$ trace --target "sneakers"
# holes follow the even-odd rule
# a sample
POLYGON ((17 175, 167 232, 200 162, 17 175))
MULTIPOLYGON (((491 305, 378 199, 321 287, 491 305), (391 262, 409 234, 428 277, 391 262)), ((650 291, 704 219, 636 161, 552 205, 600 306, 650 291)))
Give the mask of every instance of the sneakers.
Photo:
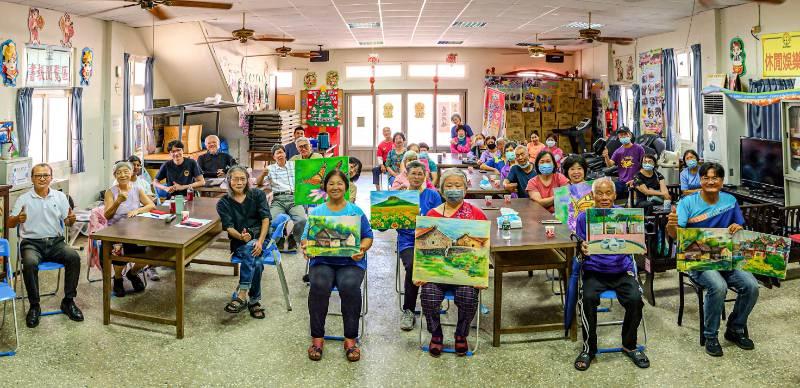
POLYGON ((160 276, 154 266, 150 266, 152 267, 148 267, 145 271, 145 273, 149 280, 154 281, 160 281, 160 276))
POLYGON ((714 357, 719 357, 723 356, 723 351, 721 346, 717 338, 706 338, 705 347, 706 353, 714 357))
POLYGON ((754 350, 754 345, 753 341, 748 338, 744 333, 737 333, 729 329, 725 331, 724 337, 725 339, 734 343, 740 348, 744 350, 754 350))
POLYGON ((406 331, 410 331, 414 329, 415 323, 415 317, 413 311, 405 309, 403 313, 400 326, 401 330, 406 331))

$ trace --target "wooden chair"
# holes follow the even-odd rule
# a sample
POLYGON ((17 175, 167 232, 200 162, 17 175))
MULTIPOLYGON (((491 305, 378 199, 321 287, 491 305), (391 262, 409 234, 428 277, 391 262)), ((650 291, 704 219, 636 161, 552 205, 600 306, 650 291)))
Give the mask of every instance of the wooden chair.
POLYGON ((680 185, 678 184, 668 184, 667 187, 669 193, 671 197, 672 202, 674 203, 679 199, 680 199, 682 195, 682 191, 680 185))
MULTIPOLYGON (((781 228, 779 235, 787 237, 794 235, 800 234, 800 206, 790 206, 777 209, 779 219, 778 224, 781 228)), ((793 238, 790 254, 789 262, 800 262, 800 243, 794 241, 793 238)))

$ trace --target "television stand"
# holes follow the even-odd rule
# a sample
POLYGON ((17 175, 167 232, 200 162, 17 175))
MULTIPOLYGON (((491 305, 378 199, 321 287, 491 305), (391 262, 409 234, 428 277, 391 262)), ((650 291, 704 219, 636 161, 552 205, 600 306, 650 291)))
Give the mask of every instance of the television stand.
POLYGON ((736 187, 723 187, 723 191, 730 193, 742 204, 772 204, 780 207, 784 206, 785 199, 784 192, 781 190, 757 188, 752 188, 744 186, 740 186, 736 187))

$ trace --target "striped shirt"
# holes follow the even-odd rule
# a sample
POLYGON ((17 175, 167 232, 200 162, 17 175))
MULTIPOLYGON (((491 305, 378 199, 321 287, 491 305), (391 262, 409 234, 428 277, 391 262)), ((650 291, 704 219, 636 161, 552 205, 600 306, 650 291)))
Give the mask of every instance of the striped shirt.
POLYGON ((292 161, 288 161, 283 168, 277 164, 272 164, 267 167, 268 171, 268 178, 271 185, 271 189, 273 193, 294 192, 295 179, 294 162, 292 161))

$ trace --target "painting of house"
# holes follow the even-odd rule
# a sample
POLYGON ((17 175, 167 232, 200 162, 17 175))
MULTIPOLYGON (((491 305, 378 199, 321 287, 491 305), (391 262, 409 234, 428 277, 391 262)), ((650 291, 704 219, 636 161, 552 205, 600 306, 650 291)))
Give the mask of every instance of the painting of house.
POLYGON ((739 246, 740 250, 735 256, 733 262, 733 267, 739 269, 747 271, 755 274, 785 279, 787 266, 791 244, 791 239, 784 237, 771 235, 749 231, 739 231, 734 237, 735 243, 739 246))
POLYGON ((418 216, 416 220, 414 261, 412 277, 414 281, 419 281, 449 284, 475 286, 488 286, 490 242, 490 233, 491 223, 487 221, 480 221, 418 216))
POLYGON ((315 240, 317 245, 321 247, 350 247, 355 246, 355 237, 350 233, 344 234, 331 229, 324 229, 317 234, 315 240))
POLYGON ((594 208, 586 210, 587 228, 587 239, 589 254, 642 254, 646 252, 644 233, 644 216, 643 209, 633 208, 594 208))
POLYGON ((314 216, 312 215, 308 217, 307 225, 308 229, 307 236, 307 246, 306 251, 311 256, 339 256, 348 257, 353 255, 359 253, 361 241, 361 218, 358 216, 314 216))
POLYGON ((731 268, 734 252, 734 245, 730 234, 726 228, 678 228, 677 238, 678 236, 676 257, 678 270, 682 271, 695 270, 727 270, 731 268))

